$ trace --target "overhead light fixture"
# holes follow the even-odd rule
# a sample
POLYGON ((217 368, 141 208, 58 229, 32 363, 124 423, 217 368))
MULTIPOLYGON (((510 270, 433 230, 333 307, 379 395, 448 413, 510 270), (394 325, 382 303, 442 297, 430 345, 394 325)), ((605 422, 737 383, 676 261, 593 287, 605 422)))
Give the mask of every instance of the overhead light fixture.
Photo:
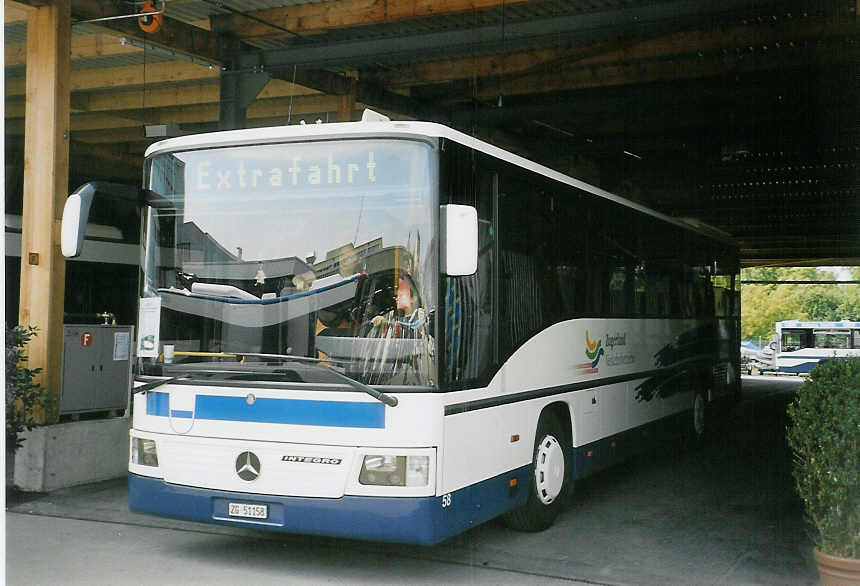
POLYGON ((623 153, 624 154, 638 160, 642 160, 642 157, 636 154, 626 150, 624 150, 623 153))
POLYGON ((147 138, 167 138, 181 136, 184 134, 179 125, 174 123, 169 124, 151 125, 144 125, 144 136, 147 138))

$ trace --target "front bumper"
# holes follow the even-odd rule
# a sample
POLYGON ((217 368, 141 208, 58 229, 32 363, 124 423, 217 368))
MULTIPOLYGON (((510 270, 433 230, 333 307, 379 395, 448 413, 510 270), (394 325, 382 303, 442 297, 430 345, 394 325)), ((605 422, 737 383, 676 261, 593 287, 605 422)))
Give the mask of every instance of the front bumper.
POLYGON ((346 496, 335 498, 286 497, 273 495, 262 495, 197 488, 166 483, 162 480, 129 473, 129 507, 134 512, 207 523, 306 534, 365 540, 432 545, 524 503, 527 497, 529 467, 524 467, 443 496, 423 497, 380 497, 346 496), (264 520, 230 518, 227 512, 228 502, 268 505, 269 517, 264 520), (511 478, 518 478, 518 485, 524 488, 512 493, 509 487, 511 478))

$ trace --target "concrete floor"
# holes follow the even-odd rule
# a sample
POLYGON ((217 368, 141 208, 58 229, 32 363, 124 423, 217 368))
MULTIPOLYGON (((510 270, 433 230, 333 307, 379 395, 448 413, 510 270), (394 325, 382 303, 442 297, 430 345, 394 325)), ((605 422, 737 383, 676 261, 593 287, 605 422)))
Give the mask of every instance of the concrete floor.
MULTIPOLYGON (((447 583, 488 583, 496 578, 520 575, 522 583, 577 581, 601 584, 734 584, 795 585, 816 584, 818 579, 802 517, 800 503, 793 490, 788 449, 784 441, 785 409, 800 382, 797 378, 744 377, 744 400, 714 426, 713 440, 701 451, 677 451, 674 445, 663 446, 580 483, 570 505, 553 527, 539 534, 517 533, 494 521, 431 548, 375 544, 277 534, 165 520, 129 513, 124 479, 36 495, 8 494, 7 510, 16 514, 7 537, 7 568, 14 571, 19 558, 8 554, 17 548, 16 531, 23 540, 43 519, 27 519, 27 515, 106 522, 119 526, 169 530, 171 543, 211 541, 230 547, 258 549, 277 557, 287 551, 300 551, 313 556, 345 555, 360 561, 364 555, 384 556, 385 564, 373 566, 393 579, 405 568, 420 569, 422 584, 437 574, 447 583), (495 570, 498 575, 478 570, 495 570)), ((344 583, 344 575, 336 572, 325 579, 344 583)))

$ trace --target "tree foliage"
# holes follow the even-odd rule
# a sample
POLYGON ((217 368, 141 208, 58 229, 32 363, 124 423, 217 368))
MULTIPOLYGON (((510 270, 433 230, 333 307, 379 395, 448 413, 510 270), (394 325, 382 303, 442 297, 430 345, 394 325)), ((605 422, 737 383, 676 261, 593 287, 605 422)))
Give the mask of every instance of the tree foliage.
MULTIPOLYGON (((742 325, 742 339, 758 342, 760 336, 763 342, 769 341, 774 331, 774 323, 782 320, 831 321, 846 319, 860 319, 860 286, 856 285, 743 285, 741 291, 742 325)), ((832 272, 811 267, 799 268, 766 268, 746 269, 742 270, 742 280, 836 280, 832 272)), ((852 280, 860 280, 860 267, 855 267, 850 270, 852 280)))
POLYGON ((32 417, 33 408, 47 406, 47 394, 33 379, 42 369, 30 369, 26 367, 27 357, 24 352, 24 347, 36 333, 35 327, 15 326, 11 328, 6 323, 5 327, 6 341, 5 371, 6 407, 6 452, 13 453, 21 446, 23 439, 19 437, 22 431, 32 429, 36 424, 32 417))

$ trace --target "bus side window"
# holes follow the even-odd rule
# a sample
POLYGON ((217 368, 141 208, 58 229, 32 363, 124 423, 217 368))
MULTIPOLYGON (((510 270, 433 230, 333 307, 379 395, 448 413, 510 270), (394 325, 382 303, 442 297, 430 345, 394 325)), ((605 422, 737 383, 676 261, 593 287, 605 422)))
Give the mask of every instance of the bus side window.
POLYGON ((612 262, 609 274, 608 316, 624 316, 627 311, 626 295, 627 271, 622 259, 616 259, 612 262))
POLYGON ((557 207, 555 227, 556 256, 554 262, 555 287, 559 293, 556 301, 558 318, 564 320, 581 316, 586 311, 586 273, 588 249, 588 240, 576 237, 587 232, 587 210, 583 210, 583 200, 579 197, 574 197, 568 194, 562 194, 557 200, 557 207))
POLYGON ((552 233, 551 219, 539 212, 545 209, 546 201, 542 198, 543 194, 527 183, 511 175, 502 174, 499 179, 499 228, 498 243, 500 254, 499 348, 502 356, 508 356, 525 341, 545 326, 547 313, 544 306, 544 275, 551 248, 547 235, 552 233))
MULTIPOLYGON (((489 376, 496 361, 494 316, 496 303, 495 276, 496 225, 494 215, 494 196, 497 174, 477 164, 466 169, 461 168, 451 187, 453 193, 466 194, 460 196, 463 202, 475 206, 478 213, 478 267, 475 274, 461 277, 445 277, 445 339, 443 367, 449 382, 457 386, 479 386, 489 383, 489 376)), ((457 163, 462 163, 471 158, 473 153, 453 159, 457 163)))
POLYGON ((845 349, 849 348, 849 331, 830 331, 828 332, 814 332, 814 347, 821 348, 845 349))

